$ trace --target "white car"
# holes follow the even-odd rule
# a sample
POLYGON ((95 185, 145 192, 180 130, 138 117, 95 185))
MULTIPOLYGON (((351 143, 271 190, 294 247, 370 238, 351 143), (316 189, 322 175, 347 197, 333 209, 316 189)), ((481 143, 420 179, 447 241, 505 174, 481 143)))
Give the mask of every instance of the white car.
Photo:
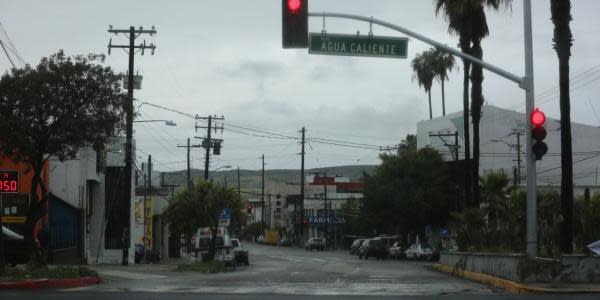
POLYGON ((411 259, 429 259, 432 255, 432 249, 423 245, 419 244, 412 244, 405 252, 406 258, 411 259))
POLYGON ((402 246, 400 242, 395 242, 389 250, 391 259, 392 258, 398 259, 402 258, 402 246))

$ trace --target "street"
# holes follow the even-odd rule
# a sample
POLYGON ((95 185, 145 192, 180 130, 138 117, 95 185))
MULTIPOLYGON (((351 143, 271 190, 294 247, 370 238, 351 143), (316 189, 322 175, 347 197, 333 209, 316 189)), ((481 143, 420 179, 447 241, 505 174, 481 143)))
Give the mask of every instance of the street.
POLYGON ((101 267, 97 268, 98 272, 108 279, 107 283, 85 290, 104 291, 167 292, 206 293, 232 293, 237 294, 256 293, 260 294, 349 295, 418 295, 471 294, 488 294, 493 292, 486 287, 429 270, 428 263, 421 262, 381 261, 373 259, 366 261, 341 251, 308 252, 302 249, 247 244, 250 251, 250 267, 240 266, 233 272, 207 275, 195 273, 179 273, 171 271, 172 267, 158 266, 146 266, 126 268, 101 267))
MULTIPOLYGON (((304 299, 311 298, 344 299, 357 297, 361 299, 370 298, 385 298, 389 296, 401 296, 411 299, 415 296, 436 298, 442 296, 446 299, 537 299, 541 296, 527 295, 511 295, 481 285, 433 271, 428 262, 402 261, 391 260, 381 261, 373 259, 366 261, 342 251, 307 252, 303 249, 246 244, 250 251, 250 266, 237 267, 235 272, 214 274, 182 273, 174 271, 175 264, 135 265, 125 266, 115 265, 99 265, 91 267, 99 272, 103 279, 102 284, 86 287, 51 291, 29 292, 9 291, 1 293, 3 299, 19 296, 31 296, 37 299, 111 299, 125 293, 129 299, 245 299, 304 299)), ((584 296, 574 298, 570 295, 567 299, 592 299, 584 296)), ((547 296, 543 298, 566 299, 566 297, 547 296)))
POLYGON ((104 265, 90 266, 102 276, 103 282, 99 285, 59 291, 69 294, 75 292, 172 292, 176 293, 277 294, 300 295, 412 295, 489 294, 494 292, 487 287, 430 270, 429 263, 387 260, 360 260, 344 251, 316 251, 308 252, 303 249, 246 244, 250 252, 250 267, 238 266, 235 272, 212 274, 204 274, 189 272, 182 273, 174 271, 175 265, 162 264, 134 265, 124 267, 119 265, 104 265))

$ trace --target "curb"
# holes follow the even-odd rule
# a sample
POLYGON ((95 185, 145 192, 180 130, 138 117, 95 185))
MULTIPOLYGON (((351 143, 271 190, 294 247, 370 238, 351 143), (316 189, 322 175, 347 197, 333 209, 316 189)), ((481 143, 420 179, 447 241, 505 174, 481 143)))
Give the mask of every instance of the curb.
POLYGON ((565 288, 562 289, 558 288, 547 288, 535 287, 496 277, 486 274, 463 270, 453 268, 447 265, 439 264, 432 265, 436 270, 473 281, 484 284, 503 289, 509 292, 519 294, 600 294, 600 289, 581 290, 565 288))
POLYGON ((0 282, 0 290, 5 289, 24 289, 28 290, 49 289, 54 289, 69 288, 80 287, 100 283, 100 277, 80 277, 82 278, 60 279, 49 279, 45 278, 41 279, 25 280, 14 282, 0 282))

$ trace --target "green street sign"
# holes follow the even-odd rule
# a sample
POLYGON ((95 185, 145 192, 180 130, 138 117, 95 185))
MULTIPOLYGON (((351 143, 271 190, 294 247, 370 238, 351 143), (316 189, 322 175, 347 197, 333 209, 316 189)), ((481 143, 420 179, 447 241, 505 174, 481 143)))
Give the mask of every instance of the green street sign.
POLYGON ((350 56, 381 57, 388 58, 407 58, 407 49, 408 39, 401 37, 375 36, 367 36, 321 33, 309 33, 309 54, 331 55, 350 56))

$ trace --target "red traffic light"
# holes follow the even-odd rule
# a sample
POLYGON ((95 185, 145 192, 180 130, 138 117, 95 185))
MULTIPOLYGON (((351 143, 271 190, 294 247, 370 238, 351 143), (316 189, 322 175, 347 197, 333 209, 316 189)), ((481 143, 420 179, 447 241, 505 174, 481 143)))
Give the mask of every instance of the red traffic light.
POLYGON ((308 0, 282 0, 282 48, 308 48, 308 0))
POLYGON ((539 127, 543 125, 544 124, 546 119, 545 115, 542 111, 537 108, 532 112, 532 113, 530 117, 531 124, 535 127, 539 127))
POLYGON ((299 12, 302 5, 303 0, 287 0, 287 5, 288 9, 290 12, 295 14, 299 12))

